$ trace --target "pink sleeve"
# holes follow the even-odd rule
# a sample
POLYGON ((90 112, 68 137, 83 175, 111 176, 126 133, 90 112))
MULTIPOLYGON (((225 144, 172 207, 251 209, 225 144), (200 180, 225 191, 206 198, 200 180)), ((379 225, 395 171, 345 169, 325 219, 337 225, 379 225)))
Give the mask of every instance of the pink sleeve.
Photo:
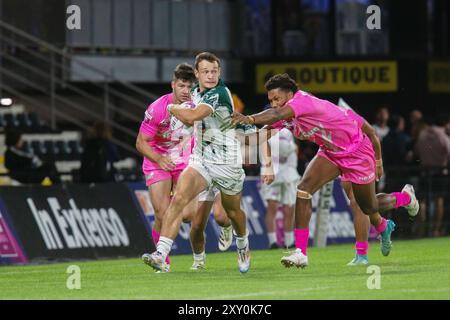
POLYGON ((278 131, 279 131, 284 128, 284 125, 283 120, 279 120, 281 121, 278 121, 274 123, 271 125, 270 125, 272 128, 277 130, 278 131))
POLYGON ((306 105, 305 105, 302 107, 300 106, 301 102, 300 96, 301 98, 301 93, 299 92, 297 92, 292 99, 291 99, 285 104, 288 105, 289 105, 293 111, 295 115, 295 118, 297 118, 302 115, 306 105))
POLYGON ((147 109, 145 113, 145 117, 141 124, 139 131, 141 133, 147 136, 151 137, 155 135, 157 131, 157 119, 155 119, 156 115, 156 111, 155 113, 154 110, 153 105, 150 105, 148 109, 147 109))
POLYGON ((349 109, 348 113, 352 119, 354 119, 358 124, 359 129, 360 127, 361 129, 365 122, 365 119, 353 111, 354 110, 349 109))

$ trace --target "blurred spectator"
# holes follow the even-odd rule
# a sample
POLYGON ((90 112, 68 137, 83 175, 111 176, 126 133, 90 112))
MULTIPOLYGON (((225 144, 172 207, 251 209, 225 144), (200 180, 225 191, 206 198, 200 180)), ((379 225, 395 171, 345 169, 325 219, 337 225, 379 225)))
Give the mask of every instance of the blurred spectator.
POLYGON ((415 141, 416 141, 418 137, 419 132, 423 127, 424 126, 423 115, 421 111, 417 110, 413 110, 410 114, 410 134, 414 142, 415 141))
POLYGON ((98 182, 96 183, 115 181, 115 174, 116 170, 113 164, 119 160, 117 148, 111 140, 112 138, 112 132, 110 127, 105 122, 96 122, 91 129, 85 142, 84 151, 82 155, 80 173, 80 181, 84 183, 98 182))
POLYGON ((421 183, 419 190, 419 196, 421 200, 421 218, 425 220, 427 210, 433 201, 434 204, 434 219, 432 227, 432 236, 440 236, 443 232, 442 227, 442 223, 444 212, 444 198, 448 192, 449 182, 448 166, 450 165, 450 137, 445 133, 446 117, 439 116, 434 119, 426 119, 426 126, 420 133, 415 147, 415 151, 420 161, 422 178, 420 179, 421 183))
POLYGON ((376 115, 375 122, 373 125, 374 128, 378 137, 379 137, 380 141, 382 141, 384 137, 388 134, 389 130, 388 124, 389 116, 389 110, 386 106, 382 106, 377 109, 376 115))
POLYGON ((411 110, 410 117, 410 121, 412 126, 413 126, 418 123, 422 121, 423 119, 423 115, 421 111, 416 109, 412 111, 411 110))
POLYGON ((35 184, 40 184, 44 179, 48 177, 52 183, 61 183, 60 178, 54 163, 44 162, 36 156, 31 153, 25 151, 23 148, 24 143, 22 137, 22 133, 14 129, 8 129, 6 133, 5 144, 6 142, 7 149, 4 156, 5 158, 5 166, 8 170, 11 178, 21 183, 28 184, 28 183, 35 184))
POLYGON ((446 133, 449 137, 450 135, 450 116, 447 120, 446 126, 445 127, 446 133))
MULTIPOLYGON (((393 114, 388 120, 389 132, 384 138, 382 142, 382 151, 385 174, 382 181, 384 182, 383 189, 386 192, 397 190, 401 190, 404 186, 404 177, 408 174, 405 170, 405 163, 412 161, 412 150, 411 139, 409 135, 405 133, 405 120, 402 116, 393 114)), ((393 215, 392 211, 386 212, 386 217, 397 221, 399 226, 403 226, 398 229, 399 235, 406 233, 410 233, 410 224, 406 214, 393 215)))
POLYGON ((389 130, 387 135, 383 138, 382 147, 383 161, 386 166, 397 166, 404 165, 407 160, 408 152, 411 147, 411 137, 405 133, 405 121, 403 117, 398 115, 394 115, 389 119, 388 124, 389 130))

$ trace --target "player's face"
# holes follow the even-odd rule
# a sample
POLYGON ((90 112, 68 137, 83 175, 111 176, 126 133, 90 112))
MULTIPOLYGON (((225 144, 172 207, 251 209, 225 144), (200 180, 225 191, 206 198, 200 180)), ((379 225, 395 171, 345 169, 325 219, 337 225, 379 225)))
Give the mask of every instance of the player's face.
POLYGON ((220 76, 220 67, 216 61, 210 62, 206 60, 202 60, 198 65, 198 69, 195 70, 195 74, 198 80, 201 89, 209 89, 214 88, 218 84, 220 76))
POLYGON ((191 81, 187 81, 179 79, 172 81, 172 86, 174 97, 175 103, 181 103, 186 102, 191 100, 190 92, 192 88, 193 84, 191 81))
POLYGON ((268 99, 272 108, 280 108, 284 106, 293 96, 293 93, 290 91, 283 90, 279 88, 277 88, 268 91, 268 99))

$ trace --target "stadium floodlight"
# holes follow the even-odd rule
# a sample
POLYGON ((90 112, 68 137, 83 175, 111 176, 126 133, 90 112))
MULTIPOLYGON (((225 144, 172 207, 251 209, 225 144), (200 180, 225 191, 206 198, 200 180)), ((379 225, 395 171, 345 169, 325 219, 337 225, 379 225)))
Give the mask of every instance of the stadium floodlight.
POLYGON ((0 100, 0 104, 3 106, 8 106, 12 105, 13 101, 11 98, 1 98, 0 100))

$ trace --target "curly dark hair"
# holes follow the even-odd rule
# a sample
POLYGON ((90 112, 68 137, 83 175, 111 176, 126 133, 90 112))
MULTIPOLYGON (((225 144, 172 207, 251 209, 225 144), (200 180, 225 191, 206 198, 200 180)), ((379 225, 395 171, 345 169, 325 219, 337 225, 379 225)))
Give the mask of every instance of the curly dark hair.
POLYGON ((296 82, 286 73, 282 73, 284 74, 278 74, 271 77, 265 84, 265 89, 268 91, 275 89, 281 89, 285 91, 290 91, 294 93, 298 92, 298 88, 296 82))

